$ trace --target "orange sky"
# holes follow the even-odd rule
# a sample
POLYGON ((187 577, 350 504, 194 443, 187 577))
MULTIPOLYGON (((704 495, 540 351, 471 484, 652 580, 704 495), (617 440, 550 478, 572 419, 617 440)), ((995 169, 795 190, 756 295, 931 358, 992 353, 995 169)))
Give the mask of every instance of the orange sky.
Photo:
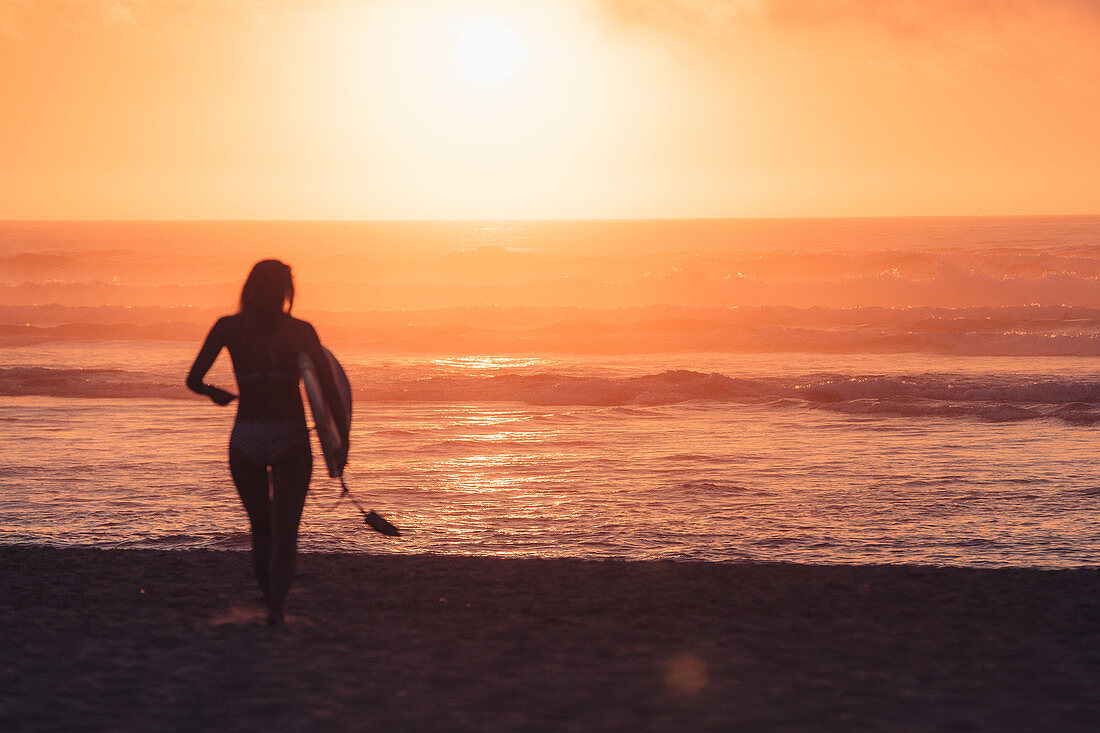
POLYGON ((471 0, 222 0, 118 2, 0 0, 0 218, 531 218, 1100 213, 1100 6, 1085 0, 944 0, 939 2, 831 0, 510 0, 506 3, 471 0), (505 30, 520 52, 499 80, 472 77, 459 49, 470 26, 488 21, 505 30))

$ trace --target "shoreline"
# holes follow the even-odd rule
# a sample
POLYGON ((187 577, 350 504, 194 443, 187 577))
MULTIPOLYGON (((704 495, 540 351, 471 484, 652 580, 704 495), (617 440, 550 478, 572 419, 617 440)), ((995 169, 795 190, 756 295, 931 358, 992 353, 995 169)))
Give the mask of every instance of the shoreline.
POLYGON ((1100 721, 1100 569, 975 568, 890 565, 819 565, 302 553, 288 604, 288 625, 280 629, 267 628, 246 555, 240 551, 103 550, 0 545, 0 618, 6 631, 0 650, 0 728, 7 730, 92 729, 355 729, 393 727, 402 730, 921 730, 953 728, 1092 730, 1100 721))
MULTIPOLYGON (((1044 572, 1100 571, 1100 565, 1083 562, 1075 565, 1049 565, 994 563, 981 565, 923 562, 801 562, 793 560, 747 559, 711 559, 684 557, 633 558, 616 556, 587 556, 579 555, 543 556, 532 554, 516 554, 512 555, 408 550, 392 552, 304 549, 300 547, 297 554, 300 563, 302 557, 375 559, 416 558, 427 561, 472 560, 511 562, 557 562, 587 564, 653 565, 658 564, 697 566, 777 568, 790 567, 828 570, 832 569, 879 568, 885 570, 904 570, 918 574, 925 571, 1044 572)), ((45 544, 34 542, 0 542, 0 558, 9 550, 45 550, 62 552, 145 553, 173 555, 198 554, 249 556, 249 547, 193 547, 173 548, 137 546, 107 546, 95 544, 82 545, 69 543, 45 544)))

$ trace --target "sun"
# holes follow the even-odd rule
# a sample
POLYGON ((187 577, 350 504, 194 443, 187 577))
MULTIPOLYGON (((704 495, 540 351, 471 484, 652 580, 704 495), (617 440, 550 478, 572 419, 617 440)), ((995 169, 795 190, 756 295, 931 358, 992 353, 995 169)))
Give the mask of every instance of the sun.
POLYGON ((501 23, 488 19, 469 22, 461 31, 456 48, 457 60, 462 71, 471 78, 483 81, 498 81, 512 76, 519 67, 522 57, 522 44, 516 33, 501 23))

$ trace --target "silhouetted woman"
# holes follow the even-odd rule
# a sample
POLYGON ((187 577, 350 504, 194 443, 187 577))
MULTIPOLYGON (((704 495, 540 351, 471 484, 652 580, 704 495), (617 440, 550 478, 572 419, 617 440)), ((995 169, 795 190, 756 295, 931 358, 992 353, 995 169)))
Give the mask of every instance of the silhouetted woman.
MULTIPOLYGON (((298 355, 305 351, 312 359, 328 403, 336 413, 342 409, 332 374, 313 326, 289 315, 295 294, 290 267, 278 260, 262 260, 253 267, 243 287, 239 313, 219 319, 211 329, 187 377, 187 386, 193 391, 207 396, 218 405, 228 405, 236 396, 202 381, 223 347, 228 348, 239 388, 238 411, 229 444, 229 467, 251 525, 254 572, 268 606, 268 624, 283 623, 285 601, 295 567, 298 527, 312 472, 312 457, 299 386, 298 355)), ((344 415, 336 414, 336 425, 344 424, 344 415)))

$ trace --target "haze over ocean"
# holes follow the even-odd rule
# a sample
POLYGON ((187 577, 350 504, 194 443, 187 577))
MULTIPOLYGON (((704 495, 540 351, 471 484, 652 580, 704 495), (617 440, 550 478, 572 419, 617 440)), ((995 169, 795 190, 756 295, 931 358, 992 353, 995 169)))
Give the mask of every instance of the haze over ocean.
MULTIPOLYGON (((293 266, 297 282, 295 313, 310 320, 347 367, 356 398, 349 485, 406 529, 409 539, 396 545, 363 534, 332 483, 317 470, 302 528, 303 549, 548 556, 1063 567, 1100 561, 1099 482, 1090 469, 1094 426, 1100 419, 1100 289, 1100 219, 1083 217, 935 219, 367 223, 7 223, 0 226, 0 383, 7 445, 0 466, 0 542, 111 547, 246 549, 249 535, 223 460, 233 411, 190 399, 182 378, 206 330, 218 315, 233 311, 243 273, 259 257, 280 256, 293 266)), ((211 381, 235 389, 224 354, 211 381)))

